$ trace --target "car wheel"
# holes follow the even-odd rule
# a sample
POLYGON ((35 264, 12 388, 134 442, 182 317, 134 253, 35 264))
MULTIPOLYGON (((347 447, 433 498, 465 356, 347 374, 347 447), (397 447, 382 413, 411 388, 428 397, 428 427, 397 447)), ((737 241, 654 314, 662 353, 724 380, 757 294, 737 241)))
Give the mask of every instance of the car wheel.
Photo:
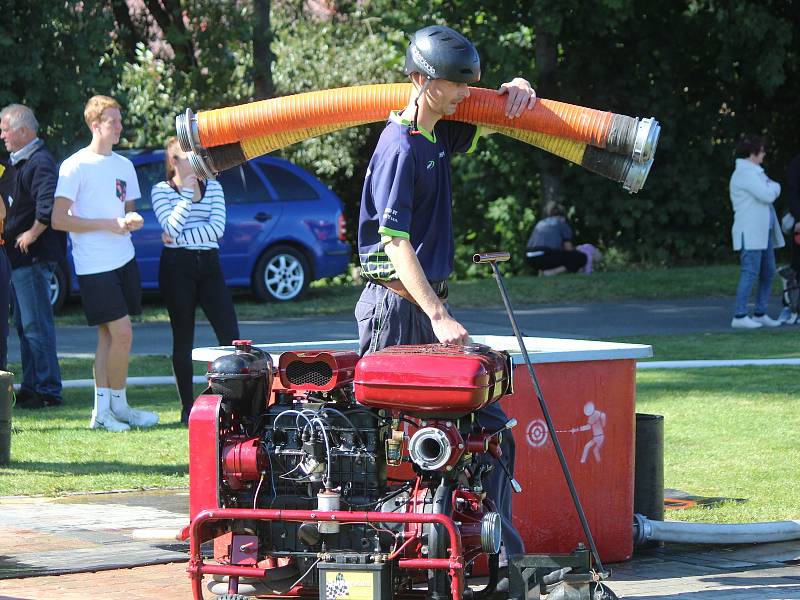
POLYGON ((307 260, 301 252, 289 246, 276 246, 267 250, 261 257, 256 265, 253 278, 253 288, 256 298, 261 301, 272 301, 285 302, 300 298, 305 292, 310 282, 311 275, 307 260))
POLYGON ((62 308, 66 301, 69 291, 69 286, 65 273, 61 264, 56 264, 52 274, 48 283, 49 287, 50 301, 52 309, 54 313, 58 312, 62 308))

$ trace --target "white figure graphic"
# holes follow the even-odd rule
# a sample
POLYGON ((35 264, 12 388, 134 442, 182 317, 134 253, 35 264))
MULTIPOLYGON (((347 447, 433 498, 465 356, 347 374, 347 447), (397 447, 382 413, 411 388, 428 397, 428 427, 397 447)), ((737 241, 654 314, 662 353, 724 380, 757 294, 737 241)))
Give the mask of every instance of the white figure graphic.
POLYGON ((570 429, 570 433, 574 433, 580 431, 592 431, 592 439, 588 441, 584 447, 580 461, 582 464, 586 462, 591 449, 597 462, 601 462, 600 450, 604 442, 604 428, 606 424, 606 413, 596 409, 593 402, 587 402, 584 406, 583 410, 584 414, 587 418, 587 424, 582 426, 570 429))

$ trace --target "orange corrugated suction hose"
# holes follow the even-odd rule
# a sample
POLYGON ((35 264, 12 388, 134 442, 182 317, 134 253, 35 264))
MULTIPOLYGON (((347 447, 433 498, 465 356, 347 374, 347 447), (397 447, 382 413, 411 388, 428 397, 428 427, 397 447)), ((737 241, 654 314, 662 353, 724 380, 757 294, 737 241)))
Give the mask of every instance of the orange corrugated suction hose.
MULTIPOLYGON (((195 146, 210 148, 281 133, 292 134, 301 130, 322 129, 357 122, 373 122, 385 119, 390 110, 404 108, 411 94, 411 84, 380 84, 309 92, 231 107, 201 112, 196 115, 196 129, 179 118, 179 137, 185 150, 191 149, 190 136, 195 146)), ((504 113, 506 99, 492 90, 470 87, 470 96, 459 105, 456 113, 448 118, 491 127, 505 127, 541 133, 585 143, 634 158, 643 162, 652 158, 658 133, 647 148, 638 150, 641 156, 637 158, 637 139, 641 143, 643 133, 639 119, 546 99, 539 99, 533 109, 524 111, 521 117, 509 120, 504 113)))
POLYGON ((248 138, 262 137, 266 135, 318 127, 327 127, 338 123, 355 121, 374 122, 386 118, 390 110, 404 107, 408 100, 409 84, 380 84, 307 92, 230 107, 200 112, 196 114, 199 143, 206 148, 238 142, 248 138))
MULTIPOLYGON (((623 188, 633 193, 639 191, 643 186, 653 162, 639 163, 628 157, 616 154, 581 143, 540 133, 525 131, 502 127, 495 127, 495 131, 529 144, 577 164, 593 172, 623 184, 623 188)), ((242 163, 250 159, 297 142, 342 128, 358 125, 362 123, 350 123, 326 128, 311 128, 289 133, 282 133, 245 140, 238 144, 230 144, 209 148, 204 158, 200 160, 190 151, 190 159, 199 168, 197 173, 209 176, 242 163)))

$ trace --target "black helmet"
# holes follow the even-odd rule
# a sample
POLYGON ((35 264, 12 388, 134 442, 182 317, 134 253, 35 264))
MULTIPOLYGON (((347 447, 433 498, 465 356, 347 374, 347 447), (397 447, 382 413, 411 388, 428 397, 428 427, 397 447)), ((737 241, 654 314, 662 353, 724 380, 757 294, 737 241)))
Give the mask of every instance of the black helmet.
POLYGON ((475 47, 465 36, 446 26, 434 25, 418 30, 412 37, 406 54, 405 73, 409 75, 416 71, 432 79, 443 79, 460 83, 475 83, 479 81, 481 74, 479 55, 475 47))

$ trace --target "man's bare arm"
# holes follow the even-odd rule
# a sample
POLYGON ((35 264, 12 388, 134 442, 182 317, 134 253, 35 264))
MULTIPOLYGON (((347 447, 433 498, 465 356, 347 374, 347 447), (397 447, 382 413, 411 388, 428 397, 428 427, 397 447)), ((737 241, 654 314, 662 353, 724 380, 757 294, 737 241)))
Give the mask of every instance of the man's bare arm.
POLYGON ((434 292, 427 279, 410 242, 404 238, 394 237, 385 247, 386 254, 391 261, 400 280, 420 307, 430 319, 435 335, 440 342, 446 343, 463 344, 469 342, 469 335, 465 328, 457 321, 450 316, 442 302, 434 292))
POLYGON ((53 229, 77 233, 81 233, 95 231, 108 231, 113 233, 122 234, 126 233, 128 230, 125 218, 98 219, 92 219, 77 217, 68 213, 73 201, 63 197, 56 197, 55 200, 51 218, 51 225, 53 229))

